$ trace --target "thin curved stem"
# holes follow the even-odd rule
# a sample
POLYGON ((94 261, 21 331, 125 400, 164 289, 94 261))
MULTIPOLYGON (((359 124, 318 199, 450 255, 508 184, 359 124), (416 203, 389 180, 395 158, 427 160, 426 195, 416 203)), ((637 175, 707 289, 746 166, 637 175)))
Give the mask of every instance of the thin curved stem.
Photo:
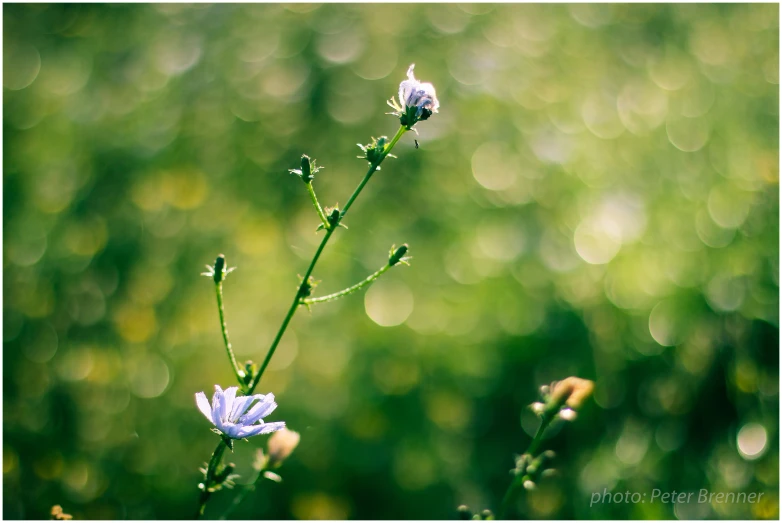
MULTIPOLYGON (((302 282, 286 315, 283 320, 282 324, 275 337, 259 370, 250 384, 247 394, 252 394, 259 383, 291 320, 306 296, 304 292, 305 287, 309 285, 309 279, 322 253, 332 234, 337 228, 338 224, 332 224, 328 228, 303 277, 302 282)), ((370 165, 369 169, 346 203, 339 216, 339 223, 343 219, 358 196, 381 164, 407 129, 402 125, 386 148, 382 157, 370 165)))
POLYGON ((360 282, 352 286, 332 294, 320 297, 303 299, 302 303, 308 305, 333 301, 351 294, 365 287, 380 277, 385 272, 392 268, 392 265, 386 265, 360 282))
POLYGON ((330 226, 328 220, 318 200, 311 182, 306 184, 308 192, 311 198, 313 204, 322 223, 327 230, 330 226))
POLYGON ((196 519, 199 519, 203 514, 207 503, 212 493, 209 491, 210 485, 215 475, 216 470, 222 458, 224 452, 227 446, 222 437, 211 457, 206 471, 204 483, 204 488, 201 493, 199 501, 199 506, 196 519))
POLYGON ((243 374, 238 365, 229 340, 226 321, 225 320, 222 286, 222 282, 217 282, 215 286, 219 315, 221 330, 227 354, 235 374, 240 385, 244 383, 243 378, 243 374))

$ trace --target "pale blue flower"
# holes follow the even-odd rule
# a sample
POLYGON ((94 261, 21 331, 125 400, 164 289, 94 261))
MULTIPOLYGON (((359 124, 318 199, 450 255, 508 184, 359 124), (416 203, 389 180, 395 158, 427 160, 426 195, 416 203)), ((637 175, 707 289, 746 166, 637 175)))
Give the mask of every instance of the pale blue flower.
POLYGON ((439 104, 434 87, 431 83, 421 82, 416 79, 413 72, 416 64, 412 64, 409 68, 407 74, 408 79, 400 83, 399 90, 399 101, 405 109, 415 107, 416 111, 416 118, 421 119, 426 119, 430 114, 438 112, 439 104))
POLYGON ((216 384, 211 406, 205 394, 201 391, 195 395, 197 405, 199 409, 210 422, 214 424, 218 431, 229 438, 240 439, 262 434, 272 433, 285 427, 285 422, 278 422, 264 423, 263 418, 271 413, 277 406, 271 393, 264 395, 260 394, 236 397, 239 387, 229 387, 224 391, 216 384))

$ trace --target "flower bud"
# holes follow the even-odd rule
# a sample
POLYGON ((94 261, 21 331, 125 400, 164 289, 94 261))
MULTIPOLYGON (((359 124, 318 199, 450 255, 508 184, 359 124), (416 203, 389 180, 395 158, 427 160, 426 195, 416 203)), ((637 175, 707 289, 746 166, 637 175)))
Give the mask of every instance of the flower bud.
POLYGON ((64 513, 63 508, 59 505, 54 505, 51 509, 50 514, 52 520, 72 520, 72 515, 64 513))
POLYGON ((460 505, 457 509, 458 514, 460 520, 470 520, 472 517, 472 513, 468 506, 464 505, 460 505))
POLYGON ((481 519, 484 520, 494 520, 494 515, 492 511, 488 509, 484 509, 481 513, 481 519))
POLYGON ((300 433, 285 428, 276 432, 269 438, 268 445, 269 468, 277 468, 288 458, 298 445, 300 440, 300 433))
POLYGON ((560 410, 558 414, 561 419, 567 421, 573 421, 576 419, 577 415, 576 411, 572 409, 568 408, 563 408, 565 409, 560 410))
POLYGON ((301 160, 300 169, 289 169, 289 172, 299 177, 305 184, 310 184, 314 178, 314 174, 322 168, 317 166, 314 159, 311 160, 306 154, 302 154, 301 160))
POLYGON ((404 262, 405 258, 404 257, 408 250, 408 244, 404 244, 394 250, 393 246, 389 258, 389 266, 394 266, 400 262, 400 261, 404 262))
POLYGON ((581 407, 586 399, 591 395, 594 388, 594 383, 590 380, 583 379, 575 377, 569 377, 553 384, 550 399, 551 402, 557 405, 562 405, 564 404, 573 409, 577 409, 581 407))

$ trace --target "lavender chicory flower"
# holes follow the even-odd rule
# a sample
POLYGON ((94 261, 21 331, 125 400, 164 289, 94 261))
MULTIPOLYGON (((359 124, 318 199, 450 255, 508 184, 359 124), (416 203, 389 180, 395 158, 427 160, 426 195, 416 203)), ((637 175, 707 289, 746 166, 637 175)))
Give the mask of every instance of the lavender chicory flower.
POLYGON ((224 391, 216 384, 211 406, 205 394, 201 391, 195 395, 197 405, 199 409, 210 422, 214 424, 219 432, 232 439, 242 439, 257 435, 275 432, 285 427, 285 422, 277 422, 265 423, 262 418, 270 414, 277 406, 271 393, 264 395, 260 394, 236 397, 239 387, 229 387, 224 391))

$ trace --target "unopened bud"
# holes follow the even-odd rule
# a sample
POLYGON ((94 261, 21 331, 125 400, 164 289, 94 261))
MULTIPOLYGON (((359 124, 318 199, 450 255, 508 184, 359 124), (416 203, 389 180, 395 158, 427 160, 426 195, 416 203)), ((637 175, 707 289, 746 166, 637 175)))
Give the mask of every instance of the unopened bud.
POLYGON ((394 266, 405 259, 403 258, 408 251, 408 244, 404 244, 399 247, 395 249, 392 249, 389 259, 389 265, 394 266))
POLYGON ((460 520, 470 520, 472 516, 472 513, 468 506, 464 505, 460 505, 457 509, 458 514, 460 520))
POLYGON ((300 433, 284 428, 274 433, 269 439, 267 448, 269 460, 269 468, 277 468, 290 456, 300 442, 300 433))
POLYGON ((573 409, 577 409, 581 407, 586 399, 591 395, 594 388, 594 383, 590 380, 583 379, 575 377, 568 377, 552 385, 552 389, 550 401, 555 404, 560 405, 565 404, 573 409))
POLYGON ((219 254, 216 259, 214 266, 214 283, 220 283, 224 278, 225 262, 225 258, 223 254, 219 254))
POLYGON ((566 408, 561 410, 558 414, 560 418, 566 421, 572 421, 576 419, 577 415, 576 411, 573 410, 569 408, 566 408))

